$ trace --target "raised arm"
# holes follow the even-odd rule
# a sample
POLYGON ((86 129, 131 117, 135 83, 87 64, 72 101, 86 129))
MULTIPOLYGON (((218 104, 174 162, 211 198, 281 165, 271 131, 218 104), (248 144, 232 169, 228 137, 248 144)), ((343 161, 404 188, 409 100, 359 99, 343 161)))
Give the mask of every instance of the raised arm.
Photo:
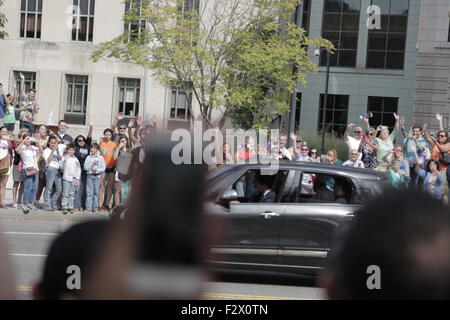
POLYGON ((439 123, 439 130, 444 130, 443 122, 443 118, 442 114, 438 113, 437 112, 435 116, 439 123))
POLYGON ((424 136, 428 143, 432 146, 433 146, 438 143, 437 142, 437 141, 431 137, 428 131, 428 124, 424 124, 423 126, 423 130, 424 136))
POLYGON ((20 82, 20 86, 19 93, 20 97, 25 97, 25 78, 23 74, 21 73, 20 72, 20 77, 21 81, 20 82))
POLYGON ((121 120, 125 117, 124 116, 122 112, 119 112, 116 117, 115 119, 111 125, 111 129, 115 132, 115 130, 120 120, 121 120))
POLYGON ((89 129, 88 133, 87 138, 91 138, 92 140, 93 126, 92 122, 90 122, 89 125, 89 129))
POLYGON ((354 127, 355 125, 353 123, 349 123, 351 124, 348 124, 344 133, 343 137, 344 141, 347 141, 348 139, 348 135, 350 128, 354 127))

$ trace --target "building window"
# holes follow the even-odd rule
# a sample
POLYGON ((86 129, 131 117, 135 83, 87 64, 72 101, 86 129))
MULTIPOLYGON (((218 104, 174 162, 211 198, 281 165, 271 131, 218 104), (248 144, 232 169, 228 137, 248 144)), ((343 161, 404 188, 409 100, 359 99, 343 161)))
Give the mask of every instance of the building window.
POLYGON ((370 5, 378 5, 381 10, 381 29, 369 30, 367 62, 366 61, 367 68, 390 69, 403 69, 404 63, 406 41, 408 18, 409 4, 409 0, 372 0, 370 5))
POLYGON ((200 4, 200 0, 184 0, 180 9, 182 12, 195 11, 199 11, 200 4))
POLYGON ((395 119, 393 113, 398 113, 398 98, 386 97, 372 97, 368 96, 368 105, 367 112, 373 114, 373 118, 370 119, 371 123, 379 125, 380 124, 386 126, 391 130, 395 127, 395 119))
POLYGON ((171 89, 170 110, 170 117, 169 115, 170 120, 189 120, 191 116, 190 111, 190 104, 192 100, 192 93, 189 93, 189 96, 187 96, 185 91, 181 89, 173 88, 171 89))
MULTIPOLYGON (((125 24, 124 29, 128 34, 128 42, 134 39, 138 38, 141 33, 146 27, 146 20, 139 18, 140 19, 130 21, 129 19, 125 24)), ((134 16, 136 15, 141 17, 142 5, 142 0, 134 0, 125 3, 125 14, 130 13, 134 16)))
MULTIPOLYGON (((345 131, 347 124, 348 115, 349 95, 332 95, 328 94, 327 100, 326 119, 326 125, 325 130, 333 135, 338 136, 342 136, 345 131)), ((323 126, 322 119, 324 103, 324 99, 325 95, 321 93, 320 98, 320 103, 318 125, 318 130, 322 131, 323 126)))
POLYGON ((65 110, 64 119, 67 123, 74 124, 85 125, 87 105, 88 87, 88 76, 76 75, 66 75, 66 105, 65 110))
POLYGON ((73 7, 74 5, 73 14, 73 18, 72 41, 92 42, 93 40, 94 17, 95 5, 95 0, 73 0, 73 7))
POLYGON ((309 31, 310 21, 310 0, 303 0, 303 9, 302 22, 302 26, 301 26, 306 32, 307 35, 309 31))
MULTIPOLYGON (((340 67, 355 67, 356 63, 359 23, 360 16, 361 0, 325 0, 325 6, 323 20, 322 37, 333 42, 336 50, 330 57, 330 65, 340 67)), ((326 66, 327 55, 325 50, 323 50, 320 59, 320 66, 326 66)))
POLYGON ((21 0, 21 14, 20 33, 20 37, 25 38, 32 38, 41 39, 42 8, 42 0, 21 0))
POLYGON ((140 79, 118 78, 119 86, 119 101, 118 112, 124 113, 122 114, 129 117, 134 117, 139 115, 140 87, 140 79))
POLYGON ((25 88, 24 89, 24 93, 28 93, 31 89, 36 89, 36 73, 34 72, 14 71, 14 81, 18 90, 22 89, 21 86, 21 82, 20 73, 22 73, 23 74, 25 78, 24 83, 25 88))

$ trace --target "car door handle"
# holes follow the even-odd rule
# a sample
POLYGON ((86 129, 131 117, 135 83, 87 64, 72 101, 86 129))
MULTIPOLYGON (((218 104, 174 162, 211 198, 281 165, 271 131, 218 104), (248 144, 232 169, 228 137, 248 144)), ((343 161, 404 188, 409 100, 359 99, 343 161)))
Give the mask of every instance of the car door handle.
POLYGON ((269 219, 273 217, 278 217, 281 215, 278 213, 273 212, 269 211, 266 211, 266 212, 259 214, 265 218, 263 219, 269 219))
POLYGON ((349 213, 345 215, 345 218, 349 220, 352 220, 354 218, 354 214, 353 213, 349 213))

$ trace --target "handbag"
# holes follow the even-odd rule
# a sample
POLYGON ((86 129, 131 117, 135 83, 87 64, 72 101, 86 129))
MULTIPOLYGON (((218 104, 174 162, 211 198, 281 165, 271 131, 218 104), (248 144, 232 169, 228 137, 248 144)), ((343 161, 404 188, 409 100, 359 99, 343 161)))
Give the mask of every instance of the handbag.
MULTIPOLYGON (((28 178, 28 176, 33 176, 37 174, 38 174, 38 170, 34 167, 29 167, 31 168, 25 168, 25 174, 28 178)), ((34 161, 32 162, 36 163, 36 160, 35 153, 33 150, 33 157, 34 161)))
POLYGON ((33 167, 29 168, 26 168, 25 173, 27 177, 29 176, 33 176, 37 174, 39 172, 33 167))
POLYGON ((10 158, 9 153, 7 156, 0 160, 0 175, 6 174, 9 170, 10 164, 10 158))
POLYGON ((440 161, 447 165, 450 165, 450 154, 449 152, 445 153, 442 152, 440 155, 440 161))

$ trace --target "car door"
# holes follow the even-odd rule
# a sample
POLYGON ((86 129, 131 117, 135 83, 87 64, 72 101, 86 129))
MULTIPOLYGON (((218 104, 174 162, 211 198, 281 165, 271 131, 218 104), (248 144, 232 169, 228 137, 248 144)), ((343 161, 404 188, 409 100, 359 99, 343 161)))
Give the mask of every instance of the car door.
MULTIPOLYGON (((213 210, 220 215, 224 228, 223 237, 221 243, 211 248, 210 260, 222 263, 239 265, 240 264, 255 264, 268 265, 278 263, 278 244, 281 225, 281 221, 286 209, 286 203, 280 203, 281 195, 277 195, 276 203, 256 203, 234 202, 230 203, 228 208, 218 205, 213 210)), ((276 180, 280 189, 279 193, 284 191, 284 181, 287 177, 288 171, 279 171, 276 180)), ((236 182, 232 185, 237 188, 236 182)))
MULTIPOLYGON (((318 203, 310 202, 299 202, 298 194, 300 191, 300 186, 295 191, 298 195, 290 198, 294 199, 287 205, 283 217, 280 235, 279 252, 280 263, 286 266, 303 268, 303 271, 309 270, 313 273, 323 267, 328 256, 334 234, 337 228, 347 223, 353 218, 353 213, 361 206, 354 204, 345 204, 330 202, 322 202, 318 203)), ((294 182, 296 186, 300 185, 302 173, 299 170, 296 175, 297 180, 294 182)))

